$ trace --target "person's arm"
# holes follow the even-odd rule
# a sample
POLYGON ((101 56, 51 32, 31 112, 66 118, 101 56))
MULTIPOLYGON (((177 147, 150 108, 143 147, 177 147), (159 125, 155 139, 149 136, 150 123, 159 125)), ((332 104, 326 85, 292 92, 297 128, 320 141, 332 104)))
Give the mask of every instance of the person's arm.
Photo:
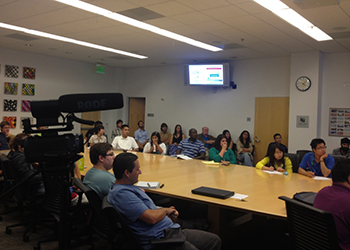
POLYGON ((306 171, 307 166, 308 167, 311 168, 310 163, 309 164, 310 159, 308 158, 310 158, 309 154, 305 154, 300 164, 298 169, 298 173, 306 176, 312 178, 315 176, 315 172, 314 174, 313 169, 310 169, 310 171, 306 171))
POLYGON ((177 154, 181 154, 182 149, 182 145, 183 145, 182 141, 181 141, 178 146, 176 153, 177 154))
POLYGON ((215 162, 220 162, 222 160, 222 156, 221 156, 219 151, 215 148, 211 148, 209 151, 209 160, 213 160, 215 162))
POLYGON ((324 177, 328 177, 331 173, 331 169, 333 168, 334 162, 334 158, 332 157, 328 157, 328 154, 326 153, 320 157, 320 165, 321 171, 324 177), (327 167, 329 166, 330 168, 327 167))
POLYGON ((138 144, 136 143, 135 139, 134 139, 131 137, 133 141, 132 142, 132 151, 134 151, 138 152, 139 150, 138 144))
POLYGON ((256 168, 259 169, 264 170, 268 170, 272 171, 275 170, 273 166, 268 166, 268 167, 266 166, 270 161, 269 157, 264 157, 263 159, 256 164, 256 168))
POLYGON ((156 150, 158 150, 159 154, 162 154, 164 150, 161 148, 157 142, 154 142, 154 146, 156 147, 156 150))
POLYGON ((195 159, 204 159, 205 157, 205 152, 204 154, 203 152, 199 154, 199 156, 192 158, 195 159))
POLYGON ((159 145, 162 150, 163 151, 159 154, 165 155, 167 152, 167 147, 165 143, 162 143, 159 145))
POLYGON ((152 210, 148 209, 143 213, 141 215, 139 218, 139 219, 148 224, 153 225, 159 222, 165 218, 165 216, 168 216, 173 218, 177 218, 178 214, 179 214, 177 210, 173 207, 168 207, 170 208, 164 208, 154 209, 152 210))
POLYGON ((205 150, 204 145, 202 142, 201 145, 199 147, 199 152, 198 150, 199 154, 198 156, 193 158, 194 159, 204 159, 205 157, 205 150))
POLYGON ((292 173, 293 171, 292 163, 289 157, 284 157, 285 165, 285 171, 289 172, 287 173, 292 173))
POLYGON ((228 149, 227 152, 228 155, 229 153, 229 159, 231 160, 229 160, 231 164, 236 164, 236 158, 234 152, 233 153, 232 149, 228 149))
POLYGON ((232 138, 230 144, 228 148, 231 148, 229 149, 233 150, 233 141, 232 138))
POLYGON ((117 149, 118 143, 117 144, 118 140, 118 137, 115 137, 113 140, 112 144, 113 148, 117 149))
POLYGON ((315 176, 314 172, 309 172, 300 167, 299 166, 298 173, 306 176, 312 178, 315 176))
POLYGON ((169 145, 172 145, 173 143, 173 136, 171 136, 169 143, 169 145))
POLYGON ((153 152, 153 146, 151 147, 150 143, 147 143, 144 148, 143 153, 149 153, 153 152))
POLYGON ((243 145, 238 138, 236 145, 237 145, 237 153, 240 154, 244 152, 243 149, 243 145))

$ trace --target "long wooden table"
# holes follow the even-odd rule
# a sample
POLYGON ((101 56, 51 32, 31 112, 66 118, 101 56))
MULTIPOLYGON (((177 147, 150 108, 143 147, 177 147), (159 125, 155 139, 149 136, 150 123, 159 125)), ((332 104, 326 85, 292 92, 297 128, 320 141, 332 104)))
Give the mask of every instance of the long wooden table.
MULTIPOLYGON (((219 233, 220 229, 220 211, 223 209, 229 209, 278 218, 286 219, 286 213, 284 201, 277 199, 282 195, 292 197, 296 192, 309 191, 317 192, 322 188, 333 183, 327 180, 316 180, 297 174, 281 175, 269 174, 255 168, 246 166, 236 165, 222 166, 224 165, 214 166, 206 165, 199 160, 181 160, 167 156, 139 153, 135 153, 139 158, 142 173, 139 177, 139 181, 158 181, 165 186, 159 189, 146 191, 165 196, 207 204, 211 217, 210 222, 213 227, 213 231, 219 233), (244 202, 231 198, 225 199, 221 199, 192 194, 191 190, 201 186, 211 187, 233 191, 236 193, 248 195, 244 202)), ((81 174, 84 174, 91 166, 87 153, 85 153, 85 165, 88 168, 81 174)), ((121 151, 115 151, 116 155, 121 151)))

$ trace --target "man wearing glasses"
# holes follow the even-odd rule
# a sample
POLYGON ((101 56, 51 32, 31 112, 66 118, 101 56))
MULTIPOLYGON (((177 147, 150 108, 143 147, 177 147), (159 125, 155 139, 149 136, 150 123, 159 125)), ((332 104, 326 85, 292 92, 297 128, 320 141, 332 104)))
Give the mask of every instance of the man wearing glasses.
POLYGON ((334 158, 326 153, 326 149, 325 140, 318 138, 311 140, 310 146, 311 146, 313 152, 307 153, 303 158, 298 169, 298 173, 312 178, 315 176, 331 177, 331 171, 334 165, 334 158))
POLYGON ((111 187, 115 182, 116 180, 114 175, 108 172, 113 167, 113 163, 115 156, 113 152, 113 148, 111 144, 107 143, 97 143, 92 145, 90 149, 90 160, 93 166, 86 174, 84 178, 83 183, 95 191, 102 200, 108 193, 111 187))

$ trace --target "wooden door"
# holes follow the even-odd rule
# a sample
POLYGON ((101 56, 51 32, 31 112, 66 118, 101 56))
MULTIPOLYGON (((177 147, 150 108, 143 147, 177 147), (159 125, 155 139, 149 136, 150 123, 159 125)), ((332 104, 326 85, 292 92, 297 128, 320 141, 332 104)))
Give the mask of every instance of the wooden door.
POLYGON ((267 148, 269 143, 274 141, 272 136, 277 133, 280 133, 282 137, 282 143, 288 147, 288 140, 289 118, 289 97, 255 97, 255 119, 254 134, 255 156, 255 163, 259 161, 264 158, 267 152, 267 148))
POLYGON ((145 98, 129 98, 129 126, 130 130, 129 135, 130 136, 134 137, 134 133, 138 128, 137 122, 140 120, 144 121, 145 117, 145 98))
MULTIPOLYGON (((94 121, 95 122, 99 120, 101 120, 101 111, 96 111, 94 112, 83 112, 81 115, 81 119, 94 121)), ((81 132, 85 138, 85 136, 86 132, 91 128, 95 126, 84 125, 86 124, 81 124, 81 132)))

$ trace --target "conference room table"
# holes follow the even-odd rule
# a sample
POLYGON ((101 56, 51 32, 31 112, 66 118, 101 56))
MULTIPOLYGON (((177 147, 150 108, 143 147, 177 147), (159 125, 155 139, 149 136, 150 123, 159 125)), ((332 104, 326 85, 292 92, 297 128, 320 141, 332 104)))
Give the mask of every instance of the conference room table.
MULTIPOLYGON (((332 184, 332 180, 316 180, 299 174, 293 173, 286 175, 270 174, 256 168, 239 165, 232 165, 225 166, 221 164, 211 165, 206 164, 199 160, 184 160, 173 158, 168 156, 134 152, 138 157, 142 174, 139 177, 139 181, 158 182, 165 185, 162 188, 145 190, 148 192, 193 202, 203 203, 208 205, 208 219, 211 226, 210 231, 221 234, 223 230, 222 223, 225 222, 224 210, 233 210, 276 218, 282 219, 286 219, 286 213, 284 201, 278 199, 279 196, 293 197, 296 192, 311 191, 317 192, 322 188, 332 184), (222 199, 193 194, 191 190, 199 187, 203 186, 227 190, 240 194, 249 195, 244 200, 240 200, 232 198, 222 199)), ((80 173, 83 175, 92 167, 89 158, 88 149, 84 153, 85 169, 80 173)), ((115 151, 116 155, 122 151, 115 151)))

